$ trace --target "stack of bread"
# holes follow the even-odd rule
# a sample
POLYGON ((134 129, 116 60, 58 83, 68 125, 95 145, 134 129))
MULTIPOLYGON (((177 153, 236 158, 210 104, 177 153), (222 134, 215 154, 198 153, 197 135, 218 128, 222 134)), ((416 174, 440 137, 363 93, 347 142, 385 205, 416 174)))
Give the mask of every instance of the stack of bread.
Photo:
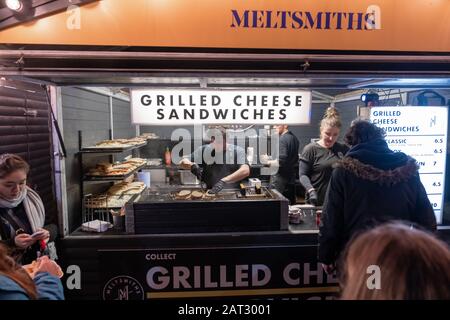
POLYGON ((122 164, 129 164, 133 165, 137 167, 144 165, 147 163, 147 159, 139 158, 130 158, 128 159, 123 161, 122 164))
POLYGON ((145 189, 145 184, 142 182, 136 181, 138 182, 121 182, 116 184, 109 188, 106 194, 94 196, 89 198, 85 204, 87 208, 120 208, 124 206, 134 195, 139 194, 145 189))
POLYGON ((131 144, 127 144, 124 139, 116 139, 112 140, 104 140, 99 142, 94 146, 97 148, 127 148, 132 146, 131 144))
POLYGON ((131 172, 141 166, 146 164, 146 159, 138 158, 131 158, 118 164, 113 164, 106 162, 101 162, 97 164, 95 168, 90 169, 87 175, 90 176, 118 176, 125 175, 131 172))
POLYGON ((146 139, 148 140, 153 139, 157 139, 160 137, 154 133, 142 133, 139 137, 140 138, 146 139))
POLYGON ((136 145, 145 144, 147 139, 146 138, 138 137, 134 137, 136 138, 124 139, 123 143, 131 145, 136 145))
POLYGON ((122 139, 104 140, 96 144, 95 147, 100 148, 125 148, 146 143, 146 138, 140 137, 136 137, 134 138, 126 139, 122 139))

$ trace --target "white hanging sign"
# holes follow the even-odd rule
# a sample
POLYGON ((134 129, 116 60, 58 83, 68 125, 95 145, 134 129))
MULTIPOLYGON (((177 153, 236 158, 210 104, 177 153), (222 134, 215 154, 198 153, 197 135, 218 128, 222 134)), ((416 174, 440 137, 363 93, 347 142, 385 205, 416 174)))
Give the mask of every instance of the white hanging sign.
POLYGON ((195 90, 170 89, 131 89, 132 123, 142 125, 183 125, 206 124, 282 124, 297 125, 310 123, 311 103, 311 92, 296 90, 208 90, 201 89, 195 90))

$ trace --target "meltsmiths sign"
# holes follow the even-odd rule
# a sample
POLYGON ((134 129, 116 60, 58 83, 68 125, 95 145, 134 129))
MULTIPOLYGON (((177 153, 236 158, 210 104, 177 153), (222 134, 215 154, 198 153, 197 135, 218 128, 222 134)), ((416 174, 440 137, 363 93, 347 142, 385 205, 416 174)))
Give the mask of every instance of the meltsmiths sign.
POLYGON ((66 11, 40 18, 38 23, 24 24, 0 31, 0 43, 62 45, 120 46, 188 48, 208 48, 302 50, 348 50, 408 52, 441 52, 446 53, 450 51, 450 30, 448 20, 450 12, 450 1, 372 0, 336 0, 332 1, 304 0, 300 1, 280 0, 215 1, 209 0, 184 1, 178 0, 135 0, 131 1, 104 0, 77 8, 73 0, 66 11))
POLYGON ((146 89, 131 89, 132 120, 133 124, 150 125, 192 125, 201 123, 208 124, 289 124, 294 125, 310 123, 311 98, 311 91, 287 90, 279 91, 244 90, 176 90, 146 89))

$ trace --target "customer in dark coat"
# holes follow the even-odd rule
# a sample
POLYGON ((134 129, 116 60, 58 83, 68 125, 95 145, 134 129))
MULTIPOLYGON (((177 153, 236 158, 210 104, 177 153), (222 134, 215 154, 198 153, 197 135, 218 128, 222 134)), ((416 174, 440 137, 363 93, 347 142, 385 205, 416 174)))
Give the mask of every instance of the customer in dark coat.
POLYGON ((354 122, 345 137, 346 142, 352 147, 343 159, 337 163, 333 172, 326 196, 322 216, 319 235, 319 261, 323 264, 326 271, 331 272, 341 252, 352 236, 381 222, 392 220, 406 220, 430 230, 436 229, 436 219, 432 208, 420 179, 416 160, 401 152, 394 152, 389 149, 384 137, 384 131, 370 122, 359 120, 354 122))

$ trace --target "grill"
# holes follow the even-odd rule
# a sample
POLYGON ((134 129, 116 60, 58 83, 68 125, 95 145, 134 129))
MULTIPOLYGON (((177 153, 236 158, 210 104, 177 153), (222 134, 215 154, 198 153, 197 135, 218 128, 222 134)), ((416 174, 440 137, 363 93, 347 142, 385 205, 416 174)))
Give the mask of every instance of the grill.
POLYGON ((146 191, 137 202, 127 204, 126 210, 126 232, 136 234, 177 233, 229 232, 265 231, 288 230, 288 200, 275 190, 263 188, 261 195, 251 194, 244 196, 237 190, 224 190, 214 197, 204 197, 200 199, 180 199, 175 195, 182 190, 200 190, 196 189, 179 188, 181 189, 166 191, 162 190, 156 191, 146 191))

